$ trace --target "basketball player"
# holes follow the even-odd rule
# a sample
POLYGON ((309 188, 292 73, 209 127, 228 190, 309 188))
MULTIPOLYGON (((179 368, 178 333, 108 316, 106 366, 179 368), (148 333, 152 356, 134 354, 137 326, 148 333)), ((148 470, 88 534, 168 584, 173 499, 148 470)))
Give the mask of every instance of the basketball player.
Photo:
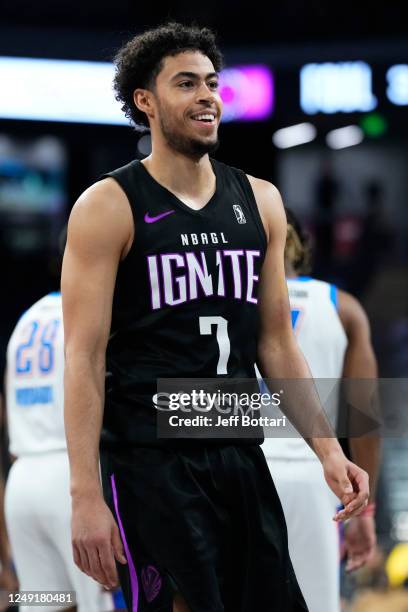
MULTIPOLYGON (((301 588, 308 606, 314 612, 337 612, 340 608, 339 577, 339 542, 337 525, 331 520, 338 502, 328 489, 318 458, 301 438, 267 438, 262 446, 283 507, 288 528, 290 556, 301 588)), ((310 255, 307 240, 294 214, 286 208, 288 228, 285 252, 285 267, 295 336, 315 379, 333 379, 326 382, 327 389, 341 377, 375 379, 377 375, 376 359, 371 345, 369 324, 363 309, 354 297, 330 284, 301 275, 307 272, 310 255)), ((370 505, 357 517, 353 518, 347 526, 345 544, 348 555, 347 569, 351 571, 360 567, 370 558, 375 549, 374 498, 379 465, 379 437, 350 437, 349 442, 354 459, 367 470, 370 478, 370 505)), ((338 396, 332 391, 326 404, 329 410, 336 412, 338 396)), ((372 386, 361 385, 362 394, 372 391, 372 386)), ((333 423, 337 420, 335 414, 331 414, 333 423)))
MULTIPOLYGON (((285 612, 307 610, 290 563, 284 517, 258 439, 231 439, 227 442, 162 440, 156 430, 157 378, 255 378, 254 366, 257 350, 263 376, 311 376, 292 334, 283 262, 286 222, 279 194, 272 185, 210 159, 209 154, 216 149, 222 106, 217 84, 222 59, 210 30, 168 24, 137 36, 123 47, 116 58, 115 90, 128 118, 151 129, 152 155, 112 172, 83 193, 71 212, 62 276, 62 288, 66 339, 65 420, 70 461, 73 510, 73 548, 77 565, 107 587, 117 583, 116 561, 129 610, 172 612, 268 611, 285 612), (101 430, 102 497, 98 468, 99 443, 101 430), (256 345, 258 312, 260 317, 259 341, 256 345)), ((368 496, 367 474, 346 459, 328 427, 326 437, 309 441, 323 463, 326 476, 335 493, 345 501, 345 510, 337 515, 338 520, 362 511, 368 496)), ((316 398, 306 409, 321 413, 316 398)))
MULTIPOLYGON (((108 612, 114 609, 112 596, 104 591, 96 581, 79 571, 73 560, 70 532, 69 468, 63 420, 63 374, 64 366, 61 294, 51 293, 41 299, 25 312, 18 322, 9 341, 7 352, 6 394, 10 453, 17 458, 11 466, 6 486, 5 501, 6 519, 12 552, 21 591, 76 591, 77 609, 68 602, 50 602, 43 606, 35 606, 38 611, 57 611, 65 608, 76 609, 80 612, 108 612)), ((31 606, 20 605, 21 612, 32 610, 31 606)))

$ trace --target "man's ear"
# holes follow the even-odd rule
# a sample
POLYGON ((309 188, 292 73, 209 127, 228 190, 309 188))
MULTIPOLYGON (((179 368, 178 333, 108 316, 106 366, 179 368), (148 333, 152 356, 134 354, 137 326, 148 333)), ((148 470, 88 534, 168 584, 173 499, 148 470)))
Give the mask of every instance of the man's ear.
POLYGON ((141 89, 139 88, 134 91, 133 95, 133 99, 136 106, 140 111, 145 113, 149 119, 154 117, 154 105, 153 96, 152 92, 146 89, 141 89))

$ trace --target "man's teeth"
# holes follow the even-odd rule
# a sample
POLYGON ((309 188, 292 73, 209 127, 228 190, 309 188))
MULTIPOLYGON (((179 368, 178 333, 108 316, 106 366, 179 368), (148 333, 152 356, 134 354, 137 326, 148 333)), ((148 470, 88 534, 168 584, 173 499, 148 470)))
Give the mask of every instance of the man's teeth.
POLYGON ((201 115, 196 116, 192 117, 196 120, 199 120, 212 121, 215 119, 214 115, 208 114, 203 114, 201 115))

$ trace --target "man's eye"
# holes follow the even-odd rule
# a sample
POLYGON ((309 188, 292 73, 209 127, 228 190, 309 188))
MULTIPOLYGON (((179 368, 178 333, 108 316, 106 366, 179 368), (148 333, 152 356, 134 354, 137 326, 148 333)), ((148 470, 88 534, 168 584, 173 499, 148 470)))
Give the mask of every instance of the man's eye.
POLYGON ((219 86, 219 83, 216 81, 214 81, 209 83, 209 87, 212 89, 217 90, 219 86))
POLYGON ((180 87, 187 88, 191 87, 194 84, 190 81, 184 81, 179 84, 180 87))

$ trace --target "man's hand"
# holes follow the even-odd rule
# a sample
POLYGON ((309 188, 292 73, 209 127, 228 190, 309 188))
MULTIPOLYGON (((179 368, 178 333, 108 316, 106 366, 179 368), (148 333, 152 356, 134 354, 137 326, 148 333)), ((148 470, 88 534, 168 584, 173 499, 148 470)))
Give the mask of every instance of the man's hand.
POLYGON ((337 513, 334 518, 336 521, 348 519, 361 513, 368 503, 369 493, 369 481, 367 473, 347 459, 342 452, 331 452, 322 462, 325 478, 329 486, 335 494, 342 502, 344 509, 337 513))
POLYGON ((376 541, 375 520, 373 516, 359 516, 352 519, 346 526, 343 553, 347 560, 346 567, 347 572, 355 571, 367 563, 373 558, 376 547, 376 541))
POLYGON ((73 499, 72 512, 72 538, 74 562, 84 572, 108 589, 118 586, 118 576, 114 559, 123 564, 127 563, 118 527, 112 514, 102 497, 83 498, 73 499))

